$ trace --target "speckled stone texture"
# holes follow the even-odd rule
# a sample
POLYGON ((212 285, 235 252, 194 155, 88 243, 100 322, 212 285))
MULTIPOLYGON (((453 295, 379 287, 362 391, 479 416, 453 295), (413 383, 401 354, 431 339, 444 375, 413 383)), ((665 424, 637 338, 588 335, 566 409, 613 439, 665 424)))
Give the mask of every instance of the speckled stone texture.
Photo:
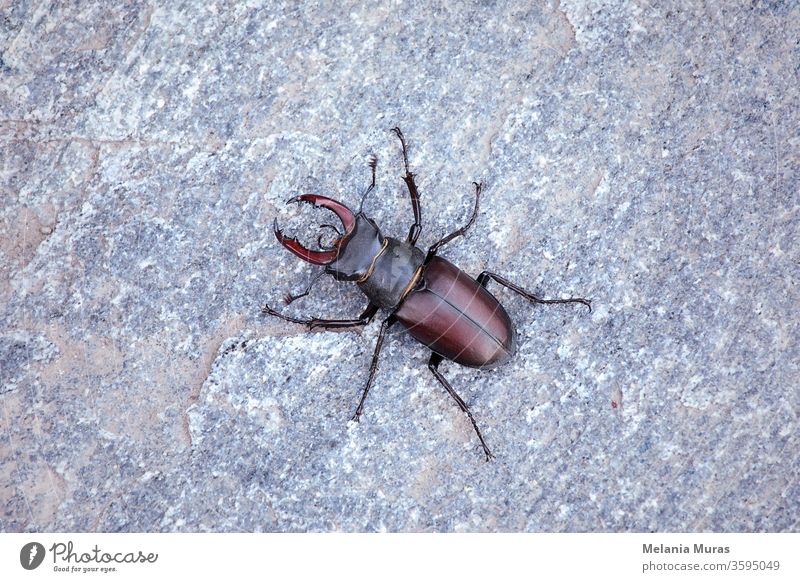
POLYGON ((61 2, 19 0, 0 4, 0 531, 798 531, 800 527, 800 315, 800 108, 800 9, 794 1, 565 1, 459 3, 438 8, 419 1, 373 3, 183 2, 61 2), (489 268, 545 297, 591 297, 594 311, 578 306, 534 306, 497 284, 489 284, 517 324, 518 354, 500 370, 480 371, 445 363, 441 369, 474 412, 497 459, 486 464, 469 422, 427 370, 428 351, 393 327, 361 423, 349 423, 365 381, 381 319, 359 331, 315 332, 260 314, 264 301, 295 316, 352 317, 367 304, 356 288, 324 278, 307 298, 282 306, 284 293, 302 290, 316 270, 280 248, 272 233, 273 218, 310 245, 328 211, 284 205, 290 196, 313 191, 355 206, 369 181, 368 156, 378 155, 378 185, 363 206, 388 234, 404 237, 412 220, 394 125, 402 127, 423 199, 423 249, 466 221, 473 201, 473 179, 485 184, 480 216, 468 236, 450 243, 441 253, 473 276, 489 268))

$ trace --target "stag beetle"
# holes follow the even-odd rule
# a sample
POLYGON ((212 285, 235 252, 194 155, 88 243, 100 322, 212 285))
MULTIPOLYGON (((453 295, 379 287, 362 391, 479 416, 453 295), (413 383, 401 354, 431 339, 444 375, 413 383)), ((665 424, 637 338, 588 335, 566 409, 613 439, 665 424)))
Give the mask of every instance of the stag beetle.
MULTIPOLYGON (((283 234, 275 218, 274 234, 284 247, 305 261, 325 268, 301 294, 286 296, 286 304, 308 294, 313 284, 325 272, 339 281, 355 282, 370 301, 366 309, 356 319, 299 319, 279 313, 266 304, 262 308, 263 313, 312 328, 339 329, 368 325, 380 308, 391 312, 381 325, 366 384, 352 419, 358 422, 377 369, 379 355, 388 329, 398 321, 411 336, 432 350, 428 368, 470 420, 482 446, 487 461, 493 457, 469 408, 438 369, 444 358, 465 366, 482 369, 494 368, 508 361, 515 351, 515 331, 506 310, 486 288, 490 279, 514 291, 533 303, 546 304, 579 303, 591 308, 590 300, 581 298, 559 299, 542 299, 493 272, 483 271, 476 280, 437 254, 444 245, 467 232, 477 218, 482 185, 475 182, 475 205, 467 224, 439 240, 424 253, 415 245, 421 230, 421 208, 418 190, 409 167, 406 141, 400 129, 395 127, 393 131, 400 141, 405 169, 404 180, 410 196, 414 220, 405 241, 383 235, 375 222, 360 210, 355 214, 341 202, 319 195, 307 194, 291 198, 288 203, 303 202, 329 209, 337 215, 345 230, 341 233, 332 225, 321 225, 334 229, 340 236, 327 246, 323 246, 321 234, 318 241, 321 250, 311 250, 283 234)), ((361 204, 374 187, 377 161, 374 156, 370 162, 372 182, 362 197, 361 204)))

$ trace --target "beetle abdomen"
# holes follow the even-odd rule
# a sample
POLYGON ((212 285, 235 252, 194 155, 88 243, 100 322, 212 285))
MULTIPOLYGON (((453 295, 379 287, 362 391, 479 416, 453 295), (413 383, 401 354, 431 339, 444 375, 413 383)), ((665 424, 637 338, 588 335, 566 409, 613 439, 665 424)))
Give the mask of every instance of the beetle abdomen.
POLYGON ((514 332, 510 318, 500 303, 483 287, 475 280, 448 261, 434 256, 425 268, 422 287, 410 293, 394 315, 407 329, 410 335, 440 355, 462 365, 478 368, 491 368, 501 365, 513 355, 515 349, 514 332))

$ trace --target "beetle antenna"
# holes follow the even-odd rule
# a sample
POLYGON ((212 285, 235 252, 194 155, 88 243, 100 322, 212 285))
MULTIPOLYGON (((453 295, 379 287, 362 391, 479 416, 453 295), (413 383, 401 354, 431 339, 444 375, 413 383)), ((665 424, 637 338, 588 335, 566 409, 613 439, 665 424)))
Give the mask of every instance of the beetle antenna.
POLYGON ((326 223, 320 225, 320 229, 325 227, 333 229, 341 238, 342 234, 335 225, 326 223))
POLYGON ((376 176, 377 158, 374 154, 370 157, 369 166, 372 172, 372 181, 370 185, 367 189, 362 196, 360 203, 359 209, 359 213, 361 213, 363 209, 363 205, 365 200, 367 196, 374 188, 376 184, 376 176))

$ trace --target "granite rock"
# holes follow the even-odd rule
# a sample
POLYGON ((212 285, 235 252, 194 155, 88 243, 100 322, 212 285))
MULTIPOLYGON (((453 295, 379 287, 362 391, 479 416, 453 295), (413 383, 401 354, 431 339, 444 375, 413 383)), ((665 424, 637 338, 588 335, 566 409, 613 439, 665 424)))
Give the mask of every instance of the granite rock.
MULTIPOLYGON (((798 531, 800 508, 800 355, 798 347, 800 184, 800 10, 794 2, 538 1, 527 7, 501 1, 435 7, 423 2, 207 2, 36 3, 22 0, 0 8, 0 518, 0 531, 798 531), (472 205, 472 180, 485 184, 479 221, 467 236, 448 244, 442 254, 473 275, 489 268, 545 297, 590 296, 594 311, 577 306, 534 307, 508 290, 490 284, 515 321, 519 340, 517 357, 496 371, 479 371, 445 363, 441 369, 474 412, 497 459, 485 463, 469 423, 427 370, 428 351, 393 327, 361 423, 349 422, 363 386, 380 322, 355 332, 313 331, 260 314, 263 302, 278 307, 285 292, 301 290, 316 271, 279 247, 272 233, 273 218, 309 243, 325 211, 284 205, 292 195, 314 191, 356 207, 369 179, 368 156, 378 157, 378 186, 363 205, 389 235, 403 236, 412 220, 394 125, 403 128, 423 201, 423 249, 465 222, 472 205)), ((307 297, 283 309, 296 316, 353 317, 366 305, 356 288, 324 278, 307 297)))

